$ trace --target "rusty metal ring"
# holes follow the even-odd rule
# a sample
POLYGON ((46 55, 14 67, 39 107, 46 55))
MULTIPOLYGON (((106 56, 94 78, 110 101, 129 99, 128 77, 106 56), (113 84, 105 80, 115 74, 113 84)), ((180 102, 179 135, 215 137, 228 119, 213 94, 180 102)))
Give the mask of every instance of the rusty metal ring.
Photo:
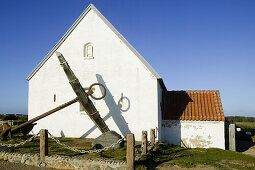
POLYGON ((106 95, 106 89, 103 84, 99 83, 94 83, 89 87, 88 92, 88 93, 93 99, 98 100, 103 99, 106 95), (103 94, 100 98, 99 96, 98 98, 93 96, 92 93, 93 95, 92 88, 92 87, 96 85, 101 86, 103 89, 103 94))

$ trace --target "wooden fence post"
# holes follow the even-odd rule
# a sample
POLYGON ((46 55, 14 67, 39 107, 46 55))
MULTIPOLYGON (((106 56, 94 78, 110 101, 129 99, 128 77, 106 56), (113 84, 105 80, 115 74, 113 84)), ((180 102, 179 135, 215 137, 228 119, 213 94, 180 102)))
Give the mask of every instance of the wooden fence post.
POLYGON ((155 144, 155 129, 150 129, 150 140, 151 146, 154 146, 155 144))
POLYGON ((46 129, 41 129, 40 132, 40 161, 43 162, 45 161, 45 156, 48 155, 48 130, 46 129))
POLYGON ((127 166, 127 170, 134 170, 135 154, 135 143, 134 134, 127 134, 127 149, 126 154, 127 166))
POLYGON ((147 131, 142 131, 142 155, 147 153, 147 131))
POLYGON ((235 127, 236 129, 235 124, 230 124, 229 127, 229 150, 236 151, 236 144, 235 131, 235 127))

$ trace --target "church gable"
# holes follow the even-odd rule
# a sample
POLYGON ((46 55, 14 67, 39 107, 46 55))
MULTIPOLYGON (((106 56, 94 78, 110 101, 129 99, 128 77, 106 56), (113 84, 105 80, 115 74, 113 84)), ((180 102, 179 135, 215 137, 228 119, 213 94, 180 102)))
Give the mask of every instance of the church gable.
MULTIPOLYGON (((81 38, 85 40, 81 48, 81 44, 75 48, 80 48, 78 51, 83 54, 84 59, 94 59, 98 53, 96 49, 97 45, 100 41, 96 42, 92 42, 93 38, 89 38, 95 36, 100 36, 98 35, 93 35, 93 26, 83 27, 84 28, 91 29, 86 31, 90 32, 91 33, 87 35, 83 35, 84 31, 85 30, 79 29, 78 28, 84 24, 89 23, 95 26, 97 23, 95 22, 103 22, 106 27, 104 28, 108 28, 110 32, 114 33, 116 38, 120 39, 121 43, 127 47, 137 58, 142 64, 155 78, 160 79, 162 79, 160 77, 154 70, 145 60, 128 42, 110 23, 91 3, 75 22, 66 33, 60 40, 46 56, 39 64, 30 74, 27 78, 27 80, 30 80, 46 62, 56 51, 68 46, 68 48, 71 49, 68 45, 69 37, 72 33, 72 37, 81 38), (93 20, 94 17, 95 19, 95 14, 101 19, 93 20)), ((95 31, 96 34, 100 34, 100 31, 97 32, 95 31)), ((108 51, 109 53, 112 51, 108 51)), ((105 34, 105 31, 101 31, 104 32, 105 34)), ((107 52, 107 49, 106 51, 103 52, 107 52)))
MULTIPOLYGON (((106 97, 102 100, 98 101, 94 101, 96 107, 100 112, 101 117, 105 118, 106 122, 110 129, 114 129, 123 135, 131 131, 137 134, 141 132, 140 128, 147 129, 154 127, 158 127, 158 87, 159 77, 145 61, 142 61, 142 57, 136 51, 113 27, 96 9, 93 5, 90 5, 63 37, 32 73, 28 76, 29 84, 29 99, 28 110, 29 119, 33 118, 39 114, 56 107, 74 98, 75 94, 68 82, 66 77, 55 54, 56 51, 62 53, 74 73, 79 80, 84 89, 88 88, 91 84, 97 82, 103 84, 107 90, 106 97), (146 125, 140 126, 139 121, 141 116, 146 125), (120 106, 123 99, 127 99, 120 106), (148 116, 144 119, 145 112, 148 116), (148 104, 151 107, 143 107, 148 104), (132 119, 135 115, 137 119, 132 119)), ((96 127, 92 132, 88 130, 94 126, 93 121, 86 119, 86 115, 82 110, 78 102, 53 115, 39 121, 37 126, 35 126, 35 130, 39 130, 43 127, 47 127, 54 135, 58 136, 63 130, 67 136, 72 137, 95 137, 101 133, 96 127), (73 124, 77 124, 77 130, 65 124, 71 120, 73 124), (54 126, 54 120, 63 120, 54 126)), ((95 90, 95 96, 100 95, 100 90, 95 90)), ((52 25, 53 30, 56 26, 52 25)))

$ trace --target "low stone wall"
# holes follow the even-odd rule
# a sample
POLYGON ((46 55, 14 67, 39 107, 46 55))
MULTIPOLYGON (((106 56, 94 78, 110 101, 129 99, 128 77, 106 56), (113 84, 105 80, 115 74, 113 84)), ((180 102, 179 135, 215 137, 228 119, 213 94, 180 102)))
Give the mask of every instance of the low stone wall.
POLYGON ((0 160, 5 160, 10 162, 19 163, 23 163, 29 165, 46 167, 46 168, 67 169, 75 169, 96 170, 111 170, 113 169, 122 170, 126 169, 126 162, 123 161, 107 160, 95 158, 78 157, 62 156, 58 155, 46 156, 45 158, 45 162, 43 163, 40 162, 40 158, 39 154, 19 153, 0 152, 0 160))

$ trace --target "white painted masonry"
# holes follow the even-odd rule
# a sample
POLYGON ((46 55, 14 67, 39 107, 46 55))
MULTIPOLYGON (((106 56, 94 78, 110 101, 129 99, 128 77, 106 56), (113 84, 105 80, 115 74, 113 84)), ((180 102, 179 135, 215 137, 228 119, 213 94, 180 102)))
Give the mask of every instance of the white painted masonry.
POLYGON ((163 120, 162 125, 162 130, 164 138, 161 141, 176 145, 191 148, 218 148, 225 149, 225 134, 224 121, 201 121, 171 120, 163 120))
MULTIPOLYGON (((160 105, 162 96, 162 83, 158 83, 161 79, 158 75, 152 68, 140 55, 113 27, 97 10, 92 4, 91 4, 80 17, 76 22, 32 73, 28 77, 29 82, 28 117, 31 119, 76 97, 54 52, 56 51, 61 52, 84 88, 88 87, 93 83, 98 82, 104 84, 107 90, 107 94, 104 99, 95 101, 95 105, 101 116, 106 122, 110 129, 115 131, 123 136, 131 132, 135 134, 136 140, 140 140, 141 132, 143 130, 149 131, 150 128, 161 128, 161 109, 160 105), (93 43, 93 59, 84 59, 84 45, 88 43, 93 43), (124 106, 125 110, 121 109, 120 102, 122 96, 124 106), (57 100, 54 103, 54 94, 57 100)), ((98 137, 101 133, 87 115, 80 111, 80 103, 76 103, 36 122, 37 124, 33 130, 35 134, 42 128, 48 129, 51 134, 55 136, 76 137, 89 137, 93 138, 98 137)), ((101 92, 98 90, 95 94, 99 96, 101 92)))

